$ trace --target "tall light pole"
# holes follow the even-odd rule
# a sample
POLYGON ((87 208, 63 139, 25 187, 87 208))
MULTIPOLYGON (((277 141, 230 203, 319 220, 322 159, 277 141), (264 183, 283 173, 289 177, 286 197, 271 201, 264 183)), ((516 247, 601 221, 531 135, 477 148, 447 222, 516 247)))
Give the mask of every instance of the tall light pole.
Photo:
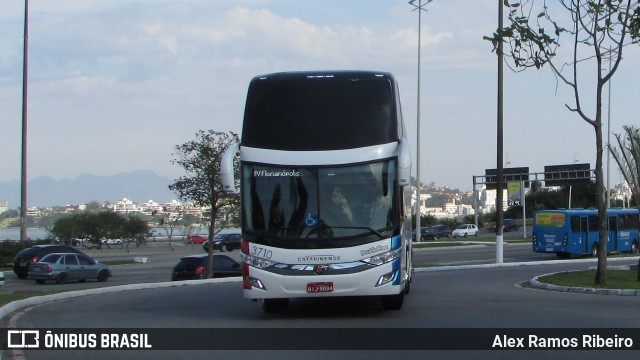
POLYGON ((27 97, 28 54, 28 0, 25 0, 24 30, 23 61, 23 83, 22 106, 22 150, 21 173, 21 198, 20 217, 21 221, 20 238, 21 242, 27 240, 26 226, 27 202, 27 97))
POLYGON ((416 241, 421 241, 420 222, 420 214, 421 216, 420 208, 421 192, 420 169, 420 117, 421 97, 420 97, 421 81, 421 13, 427 9, 422 8, 434 0, 427 0, 423 5, 422 0, 418 0, 418 5, 415 4, 416 0, 410 0, 409 4, 414 7, 413 11, 418 11, 418 37, 417 82, 417 132, 416 137, 417 141, 416 146, 416 197, 415 210, 416 218, 415 231, 416 241))
MULTIPOLYGON (((496 263, 503 263, 503 186, 503 99, 503 49, 503 40, 498 43, 498 80, 497 103, 497 178, 496 201, 496 263)), ((503 29, 503 0, 498 0, 499 7, 498 18, 498 28, 503 29)))
MULTIPOLYGON (((606 197, 607 209, 611 208, 611 201, 610 194, 611 196, 610 185, 610 163, 611 153, 610 138, 611 132, 610 128, 611 122, 611 87, 612 77, 608 81, 608 99, 607 138, 607 172, 606 193, 606 197)), ((611 73, 612 50, 610 47, 609 52, 609 73, 611 73)))

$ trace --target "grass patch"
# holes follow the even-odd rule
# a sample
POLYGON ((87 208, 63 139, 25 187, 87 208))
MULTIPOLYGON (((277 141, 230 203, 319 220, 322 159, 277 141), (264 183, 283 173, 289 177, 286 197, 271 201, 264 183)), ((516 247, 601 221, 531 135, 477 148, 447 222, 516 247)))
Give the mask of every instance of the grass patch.
MULTIPOLYGON (((595 274, 595 270, 586 270, 582 271, 564 272, 538 278, 539 282, 560 286, 575 287, 596 288, 594 282, 595 274)), ((606 273, 607 284, 606 289, 640 289, 640 282, 637 281, 638 271, 636 267, 629 270, 618 270, 608 269, 606 273)))
POLYGON ((19 292, 8 294, 0 294, 0 307, 5 305, 11 302, 28 298, 36 296, 41 296, 63 292, 65 291, 28 291, 19 292))

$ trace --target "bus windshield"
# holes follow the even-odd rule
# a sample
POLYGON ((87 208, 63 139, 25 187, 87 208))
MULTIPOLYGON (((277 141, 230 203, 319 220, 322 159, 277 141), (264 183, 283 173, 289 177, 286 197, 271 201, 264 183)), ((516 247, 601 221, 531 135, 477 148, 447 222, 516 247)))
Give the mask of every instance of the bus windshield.
POLYGON ((244 163, 242 169, 243 204, 242 209, 243 228, 247 232, 264 239, 278 239, 281 246, 288 241, 301 240, 303 245, 288 245, 296 247, 322 247, 321 243, 331 241, 331 246, 341 246, 334 243, 340 239, 369 238, 373 236, 376 241, 390 236, 389 232, 398 227, 398 210, 395 187, 396 160, 390 160, 350 166, 332 167, 283 167, 259 164, 244 163))

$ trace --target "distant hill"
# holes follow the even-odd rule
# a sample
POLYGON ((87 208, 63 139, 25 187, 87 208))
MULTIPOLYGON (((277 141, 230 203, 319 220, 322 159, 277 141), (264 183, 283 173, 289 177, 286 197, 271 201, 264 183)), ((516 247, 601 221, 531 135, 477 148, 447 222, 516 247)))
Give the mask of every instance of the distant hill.
MULTIPOLYGON (((174 180, 160 176, 151 171, 145 170, 139 170, 128 173, 122 173, 112 176, 96 176, 88 174, 81 175, 74 179, 53 180, 49 177, 40 177, 27 182, 27 206, 32 207, 43 207, 84 204, 95 200, 100 203, 107 201, 115 201, 126 198, 138 203, 142 203, 152 200, 161 203, 169 202, 178 197, 167 188, 174 180)), ((20 181, 0 181, 0 203, 8 202, 9 208, 16 209, 20 207, 20 181)))

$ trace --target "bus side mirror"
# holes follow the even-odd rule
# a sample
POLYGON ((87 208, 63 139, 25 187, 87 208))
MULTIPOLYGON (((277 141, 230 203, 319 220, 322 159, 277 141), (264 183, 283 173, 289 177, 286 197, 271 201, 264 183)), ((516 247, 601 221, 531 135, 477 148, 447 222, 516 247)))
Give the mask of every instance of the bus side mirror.
POLYGON ((404 138, 400 140, 398 150, 398 160, 399 164, 398 169, 399 169, 398 184, 401 186, 410 185, 411 177, 411 155, 409 145, 407 139, 404 138))
POLYGON ((229 146, 222 156, 220 167, 221 182, 224 191, 228 193, 235 193, 235 187, 234 170, 233 165, 235 156, 239 150, 239 143, 236 143, 229 146))

